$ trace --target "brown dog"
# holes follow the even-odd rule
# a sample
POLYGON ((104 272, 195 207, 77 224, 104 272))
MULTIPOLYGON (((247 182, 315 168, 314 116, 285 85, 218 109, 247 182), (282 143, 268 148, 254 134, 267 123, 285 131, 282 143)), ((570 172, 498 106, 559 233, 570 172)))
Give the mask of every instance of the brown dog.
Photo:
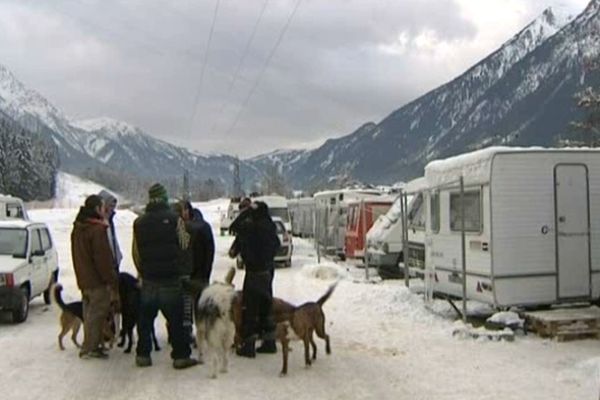
MULTIPOLYGON (((242 344, 242 309, 243 291, 236 291, 232 306, 232 311, 235 328, 234 346, 237 348, 242 344)), ((291 314, 293 313, 295 306, 279 298, 273 297, 273 316, 276 324, 289 320, 291 314)))
POLYGON ((288 319, 283 321, 278 321, 276 333, 278 340, 282 343, 283 363, 280 375, 284 377, 287 373, 289 346, 290 340, 297 339, 302 340, 304 344, 305 362, 307 367, 312 364, 309 352, 309 342, 313 349, 312 360, 316 359, 317 348, 313 338, 313 331, 326 342, 326 353, 331 355, 330 341, 329 336, 325 331, 325 316, 322 307, 331 295, 338 283, 334 283, 320 299, 315 302, 309 302, 294 308, 290 314, 288 319))
MULTIPOLYGON (((81 301, 77 301, 68 303, 64 303, 61 293, 63 288, 61 284, 56 284, 53 289, 54 298, 61 311, 60 320, 61 330, 58 336, 58 342, 60 350, 64 350, 63 339, 66 334, 71 331, 71 339, 77 348, 81 347, 77 340, 78 333, 83 323, 83 306, 81 301)), ((103 346, 108 344, 109 348, 112 348, 116 339, 116 325, 114 321, 117 309, 111 304, 111 311, 103 328, 103 346)))

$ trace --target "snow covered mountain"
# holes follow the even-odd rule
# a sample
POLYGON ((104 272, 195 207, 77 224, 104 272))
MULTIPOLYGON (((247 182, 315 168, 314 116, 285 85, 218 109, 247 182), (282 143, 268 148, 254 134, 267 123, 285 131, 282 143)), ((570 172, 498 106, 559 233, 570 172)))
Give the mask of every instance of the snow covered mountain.
POLYGON ((423 166, 430 160, 459 153, 471 148, 500 142, 514 144, 550 144, 556 131, 541 132, 531 124, 534 115, 548 117, 548 126, 564 127, 566 119, 573 118, 572 96, 581 85, 563 85, 561 80, 573 78, 573 83, 581 77, 581 61, 576 49, 590 47, 594 31, 598 32, 597 0, 594 0, 577 20, 549 8, 496 51, 453 80, 437 88, 395 111, 379 123, 366 123, 350 135, 331 140, 287 167, 291 171, 288 177, 299 187, 318 187, 335 176, 349 176, 365 182, 386 183, 412 178, 422 174, 423 166), (561 118, 553 114, 554 108, 549 106, 553 91, 559 87, 563 87, 561 106, 566 107, 561 118), (555 80, 547 79, 551 71, 555 80))
MULTIPOLYGON (((66 115, 37 92, 28 88, 21 82, 4 66, 0 65, 0 110, 31 131, 50 137, 58 147, 60 155, 61 169, 77 174, 88 168, 103 167, 133 175, 151 179, 162 179, 182 176, 184 170, 188 170, 192 179, 203 180, 211 178, 228 187, 232 181, 231 170, 234 158, 226 155, 202 155, 157 139, 146 134, 139 128, 126 123, 108 118, 102 118, 80 121, 70 121, 66 115)), ((242 162, 240 166, 242 176, 249 180, 254 179, 257 174, 255 168, 242 162)))

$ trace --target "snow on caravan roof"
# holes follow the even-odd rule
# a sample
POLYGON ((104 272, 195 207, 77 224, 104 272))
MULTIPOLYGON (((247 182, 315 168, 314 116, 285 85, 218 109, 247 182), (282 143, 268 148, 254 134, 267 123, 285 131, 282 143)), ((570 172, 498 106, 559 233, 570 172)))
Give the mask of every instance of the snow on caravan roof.
POLYGON ((600 149, 580 148, 553 148, 531 147, 506 147, 498 146, 487 148, 445 159, 430 162, 425 168, 425 176, 430 187, 434 187, 446 184, 457 182, 462 174, 467 184, 480 184, 489 182, 492 162, 496 154, 521 153, 567 152, 598 152, 600 149))
POLYGON ((350 195, 356 194, 357 195, 380 196, 381 192, 375 189, 340 189, 336 190, 331 190, 323 191, 315 193, 313 197, 316 198, 335 196, 339 194, 350 195))
POLYGON ((269 208, 287 208, 288 206, 288 202, 286 198, 282 196, 273 195, 271 196, 261 196, 253 198, 251 199, 254 201, 261 201, 267 204, 269 208))
POLYGON ((427 181, 425 177, 421 177, 410 181, 409 182, 405 184, 404 189, 405 192, 411 194, 417 193, 422 191, 426 189, 427 187, 427 181))

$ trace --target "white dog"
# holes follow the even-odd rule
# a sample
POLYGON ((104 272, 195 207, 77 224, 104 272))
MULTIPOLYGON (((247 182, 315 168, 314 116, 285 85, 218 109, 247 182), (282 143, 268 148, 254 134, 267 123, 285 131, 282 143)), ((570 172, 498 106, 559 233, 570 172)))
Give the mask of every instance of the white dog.
POLYGON ((210 378, 216 378, 218 370, 223 373, 227 372, 228 364, 228 354, 231 350, 234 341, 235 327, 232 316, 232 303, 235 295, 235 291, 232 282, 235 269, 231 269, 228 274, 225 283, 215 282, 208 286, 202 293, 196 306, 195 315, 196 334, 199 356, 199 360, 203 362, 203 355, 206 354, 206 361, 211 369, 210 378))

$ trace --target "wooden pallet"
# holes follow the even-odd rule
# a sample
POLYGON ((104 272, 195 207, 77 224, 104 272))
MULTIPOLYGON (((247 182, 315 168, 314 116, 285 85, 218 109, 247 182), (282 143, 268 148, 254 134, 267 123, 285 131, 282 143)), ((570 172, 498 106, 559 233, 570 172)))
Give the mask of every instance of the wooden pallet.
POLYGON ((563 308, 541 311, 525 312, 521 313, 521 317, 525 319, 527 329, 536 333, 542 337, 554 338, 558 341, 572 340, 590 338, 600 338, 600 308, 594 306, 589 307, 571 308, 563 308))

